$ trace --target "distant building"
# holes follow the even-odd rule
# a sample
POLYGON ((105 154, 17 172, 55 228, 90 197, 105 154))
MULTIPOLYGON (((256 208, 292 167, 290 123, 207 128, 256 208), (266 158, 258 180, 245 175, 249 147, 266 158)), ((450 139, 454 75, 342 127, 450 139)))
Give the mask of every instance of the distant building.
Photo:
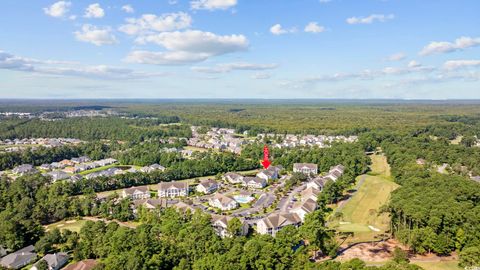
POLYGON ((230 172, 225 174, 224 173, 223 178, 224 180, 229 182, 233 184, 243 183, 244 176, 241 175, 237 173, 230 172))
POLYGON ((19 175, 32 174, 37 172, 37 170, 32 166, 34 165, 28 164, 24 164, 19 166, 18 166, 13 169, 12 172, 19 175))
POLYGON ((297 214, 293 213, 279 213, 275 214, 272 214, 258 221, 257 225, 257 229, 256 229, 259 234, 268 234, 272 236, 275 236, 277 232, 286 226, 291 225, 297 227, 301 224, 301 218, 297 214))
POLYGON ((47 175, 51 177, 54 183, 55 182, 59 180, 69 179, 70 175, 63 171, 52 171, 47 173, 47 175))
POLYGON ((122 192, 122 197, 125 198, 130 198, 133 200, 143 199, 147 199, 150 198, 150 192, 148 188, 149 187, 143 186, 139 187, 133 187, 125 189, 122 192))
POLYGON ((308 175, 313 174, 317 174, 318 172, 318 166, 317 164, 309 163, 295 163, 293 166, 293 172, 296 172, 306 174, 308 175))
POLYGON ((332 179, 328 178, 322 177, 316 177, 307 183, 307 188, 314 188, 320 191, 322 191, 324 186, 325 186, 326 182, 327 182, 332 179))
POLYGON ((267 181, 263 178, 255 177, 245 177, 244 176, 242 185, 247 187, 250 188, 259 189, 263 188, 267 185, 267 181))
POLYGON ((315 188, 311 187, 307 187, 306 189, 301 192, 301 197, 302 201, 305 201, 310 199, 316 202, 318 199, 318 197, 321 192, 321 191, 315 188))
POLYGON ((207 179, 207 180, 202 181, 197 185, 196 190, 196 191, 201 193, 208 194, 215 192, 218 188, 219 186, 217 182, 215 180, 211 179, 207 179))
POLYGON ((209 205, 213 207, 215 207, 223 211, 227 211, 232 210, 238 207, 238 202, 231 198, 222 194, 215 194, 214 196, 209 199, 209 205))
POLYGON ((187 182, 185 181, 180 182, 174 181, 170 182, 163 182, 159 183, 158 188, 158 196, 161 197, 184 197, 188 196, 189 191, 189 187, 187 182))

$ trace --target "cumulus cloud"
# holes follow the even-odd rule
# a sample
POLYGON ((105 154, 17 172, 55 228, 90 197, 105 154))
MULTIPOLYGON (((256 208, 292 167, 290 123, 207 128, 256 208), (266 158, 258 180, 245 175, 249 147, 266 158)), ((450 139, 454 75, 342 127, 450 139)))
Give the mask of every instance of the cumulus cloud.
POLYGON ((43 8, 45 14, 51 16, 51 17, 62 18, 66 16, 66 15, 69 11, 71 4, 71 2, 63 1, 59 1, 46 8, 43 8))
POLYGON ((145 14, 138 18, 130 18, 126 19, 127 24, 120 26, 119 30, 129 35, 149 34, 153 31, 160 32, 170 31, 184 29, 190 27, 192 22, 192 18, 187 13, 181 12, 176 13, 169 13, 163 14, 159 16, 152 14, 145 14))
POLYGON ((91 4, 86 8, 85 12, 84 17, 89 18, 101 18, 105 16, 105 12, 104 11, 101 7, 99 3, 93 3, 95 4, 91 4))
POLYGON ((211 57, 240 51, 244 51, 248 49, 248 41, 246 37, 242 35, 227 35, 221 36, 210 32, 206 32, 195 30, 189 30, 187 31, 163 32, 163 33, 141 36, 137 38, 136 42, 140 44, 153 43, 164 47, 167 51, 162 52, 140 51, 134 51, 129 54, 126 59, 127 62, 164 65, 174 64, 183 64, 199 62, 203 61, 211 57))
POLYGON ((443 68, 449 70, 453 70, 470 67, 475 67, 480 66, 480 60, 448 60, 450 61, 446 61, 443 65, 443 68))
POLYGON ((387 15, 381 14, 373 14, 367 17, 351 17, 346 19, 346 22, 349 24, 371 24, 376 21, 381 22, 385 22, 385 21, 394 19, 395 16, 392 14, 387 15))
POLYGON ((406 54, 402 52, 397 52, 399 53, 395 53, 391 55, 386 58, 387 61, 400 61, 406 58, 406 54))
POLYGON ((123 5, 121 9, 125 12, 128 13, 134 13, 135 11, 133 7, 131 5, 127 4, 128 5, 123 5))
POLYGON ((325 31, 326 30, 324 26, 319 26, 317 22, 311 22, 307 24, 304 29, 305 32, 316 33, 320 33, 325 31))
POLYGON ((281 26, 281 24, 275 24, 270 28, 270 32, 275 35, 280 35, 289 33, 293 33, 296 32, 296 28, 294 28, 286 29, 281 26))
POLYGON ((466 49, 471 47, 480 46, 480 38, 464 37, 460 37, 453 42, 449 42, 443 41, 439 42, 435 41, 430 43, 423 48, 419 54, 423 56, 434 54, 447 53, 466 49))
POLYGON ((76 39, 80 41, 85 42, 91 43, 97 46, 109 45, 117 43, 117 39, 112 33, 112 29, 109 27, 98 27, 88 24, 82 25, 81 31, 74 32, 76 39))
POLYGON ((272 75, 268 73, 258 72, 251 76, 252 79, 263 80, 268 79, 272 77, 272 75))
POLYGON ((81 77, 95 79, 136 79, 159 76, 166 75, 161 73, 150 73, 135 71, 127 68, 115 67, 104 65, 97 65, 93 66, 78 64, 80 63, 61 61, 32 59, 14 55, 0 50, 0 69, 19 71, 48 75, 67 76, 81 77))
POLYGON ((274 69, 278 67, 278 64, 259 64, 243 62, 238 62, 236 63, 229 63, 217 64, 216 66, 210 67, 197 66, 190 68, 194 71, 204 73, 227 73, 236 70, 267 70, 274 69))
POLYGON ((215 10, 219 9, 224 10, 233 7, 237 4, 237 0, 195 0, 190 2, 190 5, 192 9, 197 10, 203 10, 201 9, 210 10, 215 10))

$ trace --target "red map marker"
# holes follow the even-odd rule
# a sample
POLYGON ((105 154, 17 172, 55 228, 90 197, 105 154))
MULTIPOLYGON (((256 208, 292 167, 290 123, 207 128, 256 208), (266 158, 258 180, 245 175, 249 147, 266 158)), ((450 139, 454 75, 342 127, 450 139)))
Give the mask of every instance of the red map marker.
POLYGON ((270 167, 271 162, 269 160, 269 150, 267 146, 265 145, 263 150, 264 156, 264 158, 262 162, 260 163, 263 165, 264 169, 268 169, 269 165, 270 167))

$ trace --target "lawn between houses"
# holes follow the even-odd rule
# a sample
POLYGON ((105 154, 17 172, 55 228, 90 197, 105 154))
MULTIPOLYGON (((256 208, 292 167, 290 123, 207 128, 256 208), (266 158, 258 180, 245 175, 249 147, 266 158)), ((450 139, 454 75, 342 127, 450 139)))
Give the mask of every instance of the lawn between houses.
POLYGON ((339 231, 346 232, 354 232, 353 238, 349 238, 346 244, 376 240, 379 235, 385 233, 389 228, 389 218, 387 214, 379 214, 381 208, 388 200, 392 191, 399 186, 391 180, 390 169, 385 156, 381 155, 370 155, 372 161, 371 170, 368 174, 357 177, 357 183, 363 179, 363 182, 353 196, 335 216, 333 216, 329 225, 339 231))

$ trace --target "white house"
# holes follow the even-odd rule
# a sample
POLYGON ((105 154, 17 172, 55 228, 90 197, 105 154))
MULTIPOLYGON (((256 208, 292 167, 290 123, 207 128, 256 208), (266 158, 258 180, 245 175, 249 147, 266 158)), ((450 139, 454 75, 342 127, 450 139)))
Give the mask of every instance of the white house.
POLYGON ((158 191, 159 197, 184 197, 188 196, 189 188, 188 183, 185 181, 181 182, 173 181, 171 182, 161 182, 158 187, 158 191))
POLYGON ((307 183, 307 188, 314 188, 320 191, 323 190, 324 185, 325 187, 326 182, 330 180, 329 178, 320 177, 316 177, 307 183))
MULTIPOLYGON (((212 225, 216 233, 223 238, 224 237, 231 237, 230 233, 228 231, 228 223, 235 217, 220 215, 212 215, 212 225)), ((240 235, 247 235, 249 226, 248 225, 244 220, 239 218, 239 219, 242 224, 241 230, 240 231, 240 235)))
POLYGON ((273 180, 278 179, 279 173, 281 171, 281 167, 279 166, 271 166, 267 169, 261 170, 260 172, 255 175, 258 177, 267 180, 271 179, 273 180))
POLYGON ((291 225, 297 227, 301 224, 301 218, 295 213, 277 213, 268 216, 264 218, 257 222, 257 226, 256 231, 260 234, 268 234, 274 237, 278 231, 286 226, 291 225))
POLYGON ((318 166, 317 164, 309 163, 295 163, 293 166, 293 172, 296 172, 306 174, 308 175, 313 174, 317 174, 318 172, 318 166))
POLYGON ((148 187, 144 186, 140 187, 133 187, 125 189, 122 192, 122 197, 125 198, 129 197, 130 198, 133 200, 143 199, 147 199, 150 198, 150 193, 148 187))
POLYGON ((207 179, 207 180, 202 181, 197 185, 196 190, 196 191, 201 193, 208 194, 215 192, 218 188, 219 186, 217 182, 215 180, 211 179, 207 179))
POLYGON ((40 260, 31 267, 30 270, 38 270, 38 265, 42 260, 46 262, 48 267, 48 270, 58 270, 68 262, 69 256, 68 254, 64 252, 59 252, 61 253, 48 254, 46 255, 40 260))
POLYGON ((223 211, 227 211, 232 210, 238 207, 238 202, 231 198, 222 194, 217 193, 212 197, 209 200, 209 204, 210 206, 218 208, 223 211))
POLYGON ((233 184, 242 183, 244 178, 245 177, 241 175, 236 173, 231 172, 224 174, 223 177, 222 177, 224 181, 227 181, 233 184))
POLYGON ((242 185, 247 187, 250 188, 260 189, 265 187, 267 185, 267 181, 265 179, 257 177, 245 177, 244 176, 242 185))
POLYGON ((299 204, 293 207, 291 211, 293 213, 297 214, 300 218, 303 223, 306 215, 315 211, 317 207, 317 203, 316 200, 308 199, 304 201, 303 201, 299 204))

